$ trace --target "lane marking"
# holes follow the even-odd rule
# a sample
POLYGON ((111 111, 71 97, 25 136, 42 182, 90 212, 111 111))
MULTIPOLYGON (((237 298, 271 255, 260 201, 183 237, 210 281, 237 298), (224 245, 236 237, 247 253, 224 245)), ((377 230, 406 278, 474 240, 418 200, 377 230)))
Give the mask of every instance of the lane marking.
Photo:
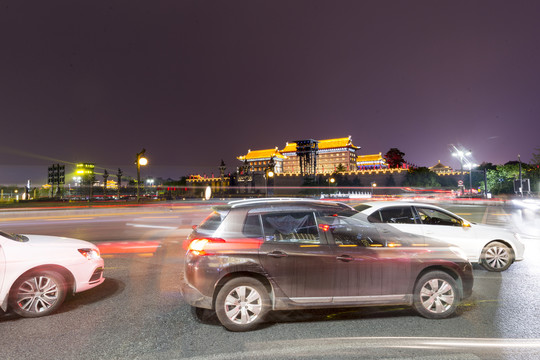
POLYGON ((146 228, 165 229, 176 229, 179 227, 173 226, 162 226, 152 225, 140 224, 126 223, 127 226, 131 226, 135 227, 146 228))

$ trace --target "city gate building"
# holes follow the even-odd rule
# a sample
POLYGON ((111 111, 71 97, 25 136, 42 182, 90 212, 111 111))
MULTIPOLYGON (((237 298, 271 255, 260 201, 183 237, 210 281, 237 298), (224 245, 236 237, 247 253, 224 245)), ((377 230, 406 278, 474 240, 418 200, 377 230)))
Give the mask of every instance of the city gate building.
POLYGON ((248 153, 246 155, 238 156, 237 159, 241 161, 246 162, 251 168, 253 172, 258 173, 262 173, 266 171, 269 167, 271 162, 273 161, 273 169, 274 173, 279 174, 283 172, 283 164, 285 156, 280 153, 277 147, 273 149, 257 150, 248 150, 248 153))
MULTIPOLYGON (((345 171, 353 171, 357 169, 356 161, 357 159, 356 150, 361 149, 352 143, 351 136, 347 137, 330 139, 317 140, 318 146, 316 152, 317 159, 316 162, 316 174, 332 173, 341 165, 345 171)), ((283 161, 283 173, 301 173, 299 154, 297 152, 297 142, 286 143, 286 146, 280 152, 285 158, 283 161)))

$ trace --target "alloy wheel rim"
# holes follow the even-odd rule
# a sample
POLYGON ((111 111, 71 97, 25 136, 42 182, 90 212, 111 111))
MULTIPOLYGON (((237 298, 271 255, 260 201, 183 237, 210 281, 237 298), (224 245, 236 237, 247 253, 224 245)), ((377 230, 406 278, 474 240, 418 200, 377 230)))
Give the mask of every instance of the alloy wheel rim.
POLYGON ((505 267, 508 263, 509 259, 509 254, 506 248, 502 247, 494 246, 487 249, 485 256, 486 263, 492 268, 496 269, 500 269, 505 267))
POLYGON ((58 286, 54 280, 45 276, 35 276, 25 281, 19 286, 16 299, 16 304, 23 310, 32 313, 39 313, 47 310, 54 306, 58 299, 58 286))
POLYGON ((425 309, 433 313, 440 314, 449 310, 454 303, 454 291, 451 285, 447 281, 440 279, 433 279, 426 282, 422 287, 420 294, 420 299, 422 304, 425 309))
POLYGON ((257 319, 262 309, 262 299, 257 290, 249 286, 240 286, 231 290, 227 296, 224 304, 225 312, 229 320, 237 324, 249 324, 257 319))

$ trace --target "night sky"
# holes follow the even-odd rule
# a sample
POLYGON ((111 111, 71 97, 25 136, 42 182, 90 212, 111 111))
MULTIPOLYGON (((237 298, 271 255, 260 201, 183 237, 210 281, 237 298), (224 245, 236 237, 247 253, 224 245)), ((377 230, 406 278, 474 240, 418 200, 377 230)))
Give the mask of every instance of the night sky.
POLYGON ((460 164, 449 152, 450 144, 461 145, 472 151, 475 161, 499 164, 512 160, 530 161, 540 141, 540 1, 432 1, 350 1, 286 0, 206 1, 158 0, 146 1, 0 0, 0 183, 23 183, 30 177, 35 184, 46 179, 47 166, 53 163, 92 162, 114 174, 120 166, 126 174, 135 175, 134 155, 145 147, 149 162, 142 175, 177 178, 192 173, 217 173, 222 158, 231 172, 241 163, 235 158, 251 149, 284 148, 286 141, 352 136, 354 144, 361 147, 357 154, 385 153, 394 146, 406 154, 404 159, 419 166, 432 166, 438 161, 458 169, 460 164))

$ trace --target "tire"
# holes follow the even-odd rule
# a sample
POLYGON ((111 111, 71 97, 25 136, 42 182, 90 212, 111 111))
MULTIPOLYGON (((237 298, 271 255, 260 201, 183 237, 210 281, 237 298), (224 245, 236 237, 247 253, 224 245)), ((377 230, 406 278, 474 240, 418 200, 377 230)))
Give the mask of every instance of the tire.
POLYGON ((270 308, 270 300, 266 289, 261 282, 253 278, 247 277, 240 277, 231 280, 224 285, 219 292, 216 298, 215 309, 218 318, 222 325, 230 331, 240 332, 253 330, 263 323, 270 308))
POLYGON ((209 309, 198 307, 194 307, 193 305, 191 309, 193 315, 200 323, 207 324, 219 324, 215 311, 209 309))
POLYGON ((24 275, 15 282, 11 290, 10 303, 10 308, 17 314, 23 317, 31 318, 49 315, 58 309, 63 302, 66 296, 66 283, 64 277, 55 271, 47 270, 41 271, 24 275))
POLYGON ((440 319, 447 318, 455 312, 458 303, 460 299, 460 293, 455 280, 449 275, 442 271, 431 271, 419 278, 415 286, 413 296, 413 305, 416 311, 423 317, 431 319, 440 319))
POLYGON ((513 252, 510 247, 509 247, 503 243, 496 241, 490 243, 482 250, 481 257, 481 264, 486 270, 494 272, 500 272, 508 269, 514 260, 514 256, 513 252))

